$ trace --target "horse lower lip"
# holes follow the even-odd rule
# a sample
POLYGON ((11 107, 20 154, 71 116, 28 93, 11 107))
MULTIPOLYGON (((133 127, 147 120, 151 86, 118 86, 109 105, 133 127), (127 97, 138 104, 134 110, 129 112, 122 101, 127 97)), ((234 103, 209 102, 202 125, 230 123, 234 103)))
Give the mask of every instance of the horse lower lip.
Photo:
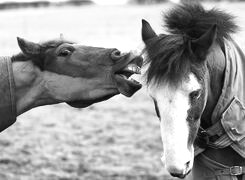
POLYGON ((130 97, 142 87, 142 85, 138 82, 134 80, 133 79, 129 80, 125 78, 121 75, 116 74, 115 77, 115 79, 117 83, 117 87, 120 93, 128 97, 130 97))

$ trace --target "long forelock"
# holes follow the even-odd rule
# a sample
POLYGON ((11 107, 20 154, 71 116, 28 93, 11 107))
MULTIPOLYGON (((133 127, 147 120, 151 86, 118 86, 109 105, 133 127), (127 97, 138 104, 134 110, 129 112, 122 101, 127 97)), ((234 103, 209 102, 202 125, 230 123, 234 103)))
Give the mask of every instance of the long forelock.
POLYGON ((231 39, 231 34, 236 32, 238 29, 233 16, 218 9, 207 10, 198 3, 186 3, 177 5, 172 9, 164 14, 165 29, 171 34, 167 35, 161 35, 154 38, 147 42, 145 50, 148 56, 145 63, 149 65, 146 73, 147 77, 147 84, 154 84, 158 85, 166 81, 171 84, 177 85, 187 77, 190 72, 196 72, 196 75, 202 76, 204 72, 198 72, 203 66, 203 64, 195 58, 189 51, 186 39, 197 39, 206 32, 215 24, 217 25, 217 35, 216 42, 222 47, 224 39, 231 39))
POLYGON ((188 45, 185 41, 185 38, 181 35, 174 34, 176 35, 160 35, 159 37, 152 40, 146 46, 146 50, 147 54, 146 63, 150 66, 146 72, 147 80, 147 85, 151 84, 160 85, 163 83, 168 83, 172 85, 177 86, 187 78, 189 73, 194 69, 197 69, 199 64, 195 58, 188 50, 188 45))

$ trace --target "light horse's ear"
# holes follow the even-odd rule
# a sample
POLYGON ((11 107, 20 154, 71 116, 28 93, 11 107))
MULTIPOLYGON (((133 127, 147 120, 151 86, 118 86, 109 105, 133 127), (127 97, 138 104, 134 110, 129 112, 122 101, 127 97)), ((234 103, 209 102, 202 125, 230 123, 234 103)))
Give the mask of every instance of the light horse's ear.
POLYGON ((31 42, 26 40, 22 38, 17 37, 18 44, 20 48, 24 54, 30 56, 35 55, 39 55, 41 52, 41 46, 37 43, 31 42))
POLYGON ((217 25, 213 25, 210 29, 199 38, 191 41, 189 49, 193 54, 201 60, 205 60, 207 55, 209 51, 216 39, 217 35, 217 25))
POLYGON ((142 39, 144 42, 145 43, 149 40, 155 37, 157 37, 157 35, 154 30, 153 30, 151 26, 146 20, 142 19, 142 33, 141 31, 142 35, 142 39))

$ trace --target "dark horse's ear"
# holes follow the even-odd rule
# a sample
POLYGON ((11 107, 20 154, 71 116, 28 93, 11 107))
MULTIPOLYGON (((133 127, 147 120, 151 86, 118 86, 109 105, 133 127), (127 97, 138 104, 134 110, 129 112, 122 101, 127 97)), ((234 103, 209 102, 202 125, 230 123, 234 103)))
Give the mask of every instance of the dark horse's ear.
POLYGON ((25 40, 25 39, 17 37, 18 44, 23 53, 26 55, 32 56, 33 55, 39 55, 41 52, 41 46, 39 44, 25 40))
POLYGON ((143 39, 144 43, 147 43, 145 42, 155 37, 157 37, 156 33, 155 32, 152 28, 151 26, 146 20, 142 19, 142 41, 143 39))
POLYGON ((217 33, 217 25, 213 25, 210 29, 199 38, 191 41, 189 49, 190 49, 193 54, 201 60, 205 60, 208 53, 211 47, 216 39, 217 33))

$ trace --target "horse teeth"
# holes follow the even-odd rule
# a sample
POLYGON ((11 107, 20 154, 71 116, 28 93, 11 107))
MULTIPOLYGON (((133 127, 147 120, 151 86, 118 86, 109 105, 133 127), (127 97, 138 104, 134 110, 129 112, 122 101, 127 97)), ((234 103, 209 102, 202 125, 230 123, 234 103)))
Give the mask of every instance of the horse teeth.
POLYGON ((136 65, 132 64, 131 64, 127 66, 127 69, 132 72, 137 74, 141 74, 141 68, 136 65))
POLYGON ((134 67, 130 65, 131 66, 129 66, 126 68, 130 71, 133 71, 133 73, 135 68, 134 67))

